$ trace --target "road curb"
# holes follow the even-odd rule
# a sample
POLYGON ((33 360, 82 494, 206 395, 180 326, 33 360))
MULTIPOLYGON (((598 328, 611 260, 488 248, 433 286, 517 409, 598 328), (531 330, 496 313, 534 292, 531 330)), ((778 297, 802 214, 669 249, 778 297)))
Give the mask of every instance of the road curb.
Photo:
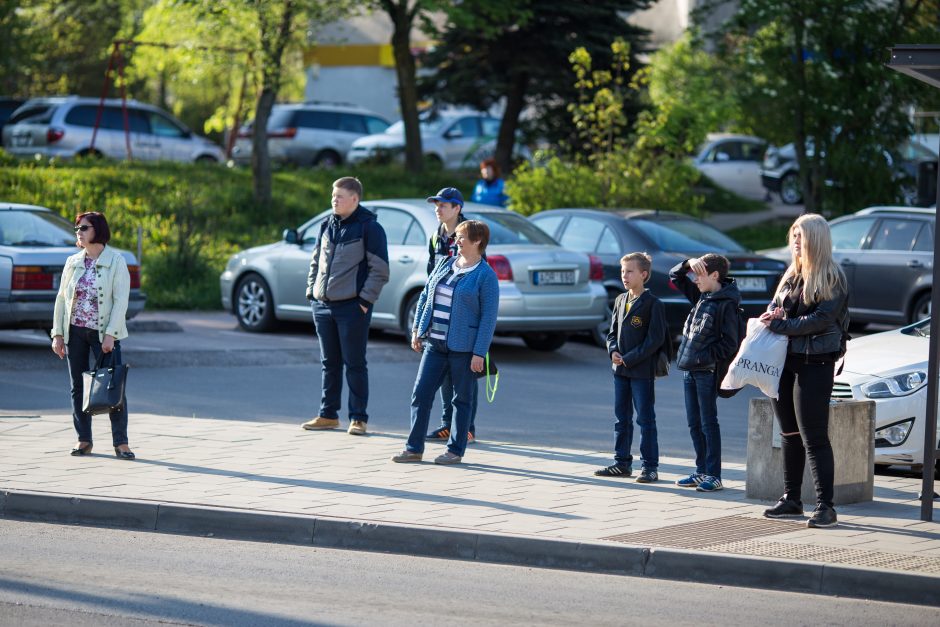
POLYGON ((859 598, 882 601, 940 606, 940 577, 824 563, 654 547, 572 541, 335 518, 330 518, 197 505, 90 497, 27 491, 0 490, 0 517, 21 520, 101 526, 230 539, 269 542, 503 564, 613 574, 859 598))

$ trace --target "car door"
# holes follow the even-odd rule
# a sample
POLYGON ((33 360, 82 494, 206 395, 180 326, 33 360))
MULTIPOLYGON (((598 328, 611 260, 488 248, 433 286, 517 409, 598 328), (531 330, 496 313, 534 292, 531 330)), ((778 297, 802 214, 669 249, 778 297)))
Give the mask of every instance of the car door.
POLYGON ((908 301, 923 273, 926 265, 924 259, 928 253, 914 251, 914 244, 924 224, 923 220, 902 216, 881 217, 871 234, 868 249, 858 256, 855 271, 856 275, 855 286, 856 291, 855 306, 863 314, 874 318, 903 324, 907 322, 908 301))
POLYGON ((718 185, 745 197, 762 199, 764 195, 760 177, 760 166, 763 152, 760 145, 737 139, 730 139, 718 142, 714 145, 699 168, 702 172, 718 185))
POLYGON ((460 118, 444 131, 443 138, 443 155, 444 166, 448 168, 456 168, 463 165, 466 157, 474 148, 480 137, 480 116, 466 116, 460 118))
POLYGON ((429 236, 415 218, 401 209, 382 206, 372 206, 371 209, 376 213, 378 221, 385 231, 388 245, 389 271, 389 282, 384 286, 373 311, 373 319, 387 327, 400 326, 399 315, 408 287, 416 282, 424 283, 427 273, 428 249, 429 236))
POLYGON ((187 162, 192 160, 193 152, 191 133, 180 126, 168 116, 156 111, 146 111, 149 120, 154 152, 154 159, 187 162))
POLYGON ((311 307, 306 298, 306 285, 310 262, 320 231, 322 220, 329 216, 329 211, 321 219, 314 222, 302 232, 298 234, 300 245, 283 243, 283 249, 279 257, 274 261, 277 280, 277 286, 275 290, 275 300, 278 317, 289 317, 296 318, 310 315, 311 307))
POLYGON ((875 223, 877 218, 865 216, 853 218, 831 224, 831 234, 833 246, 833 256, 835 261, 840 264, 846 276, 849 288, 849 305, 854 316, 858 307, 859 289, 865 289, 865 285, 858 285, 856 280, 857 274, 856 270, 860 259, 869 240, 869 234, 875 223))

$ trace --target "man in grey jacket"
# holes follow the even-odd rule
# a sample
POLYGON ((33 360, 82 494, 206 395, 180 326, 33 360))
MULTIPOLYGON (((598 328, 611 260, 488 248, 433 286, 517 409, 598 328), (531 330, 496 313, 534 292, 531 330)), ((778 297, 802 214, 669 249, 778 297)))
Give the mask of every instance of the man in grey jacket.
POLYGON ((348 402, 350 423, 348 434, 363 435, 367 432, 368 374, 366 355, 368 333, 373 307, 389 277, 389 267, 386 234, 373 213, 359 204, 362 194, 362 184, 354 177, 343 177, 334 182, 332 192, 333 214, 323 222, 311 260, 307 283, 306 298, 311 301, 321 353, 322 375, 322 394, 318 416, 302 425, 306 430, 326 430, 338 427, 341 403, 343 369, 349 389, 348 402))

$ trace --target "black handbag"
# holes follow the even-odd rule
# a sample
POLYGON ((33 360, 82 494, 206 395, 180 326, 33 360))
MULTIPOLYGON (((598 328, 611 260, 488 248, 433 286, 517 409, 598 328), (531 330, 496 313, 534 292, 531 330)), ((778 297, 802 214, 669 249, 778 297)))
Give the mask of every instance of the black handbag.
POLYGON ((474 373, 477 378, 482 378, 488 376, 495 377, 498 373, 498 369, 494 361, 488 353, 487 353, 484 359, 484 368, 482 371, 474 373))
POLYGON ((103 350, 96 361, 94 370, 83 372, 83 403, 82 410, 90 415, 104 414, 121 410, 125 403, 125 389, 128 365, 114 364, 114 352, 110 353, 111 366, 103 367, 102 362, 105 354, 103 350))

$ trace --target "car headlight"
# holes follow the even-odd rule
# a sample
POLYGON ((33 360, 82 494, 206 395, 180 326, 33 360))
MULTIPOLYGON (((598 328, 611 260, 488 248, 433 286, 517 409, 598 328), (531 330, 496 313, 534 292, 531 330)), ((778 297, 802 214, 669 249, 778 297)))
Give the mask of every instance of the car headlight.
POLYGON ((906 440, 914 422, 914 418, 909 418, 902 421, 882 428, 875 431, 874 436, 877 445, 885 445, 877 441, 881 440, 888 446, 897 446, 901 444, 906 440))
POLYGON ((896 375, 891 377, 870 382, 861 386, 861 390, 866 397, 874 399, 881 398, 887 398, 905 396, 913 393, 925 385, 927 377, 925 372, 919 371, 915 371, 896 375))

